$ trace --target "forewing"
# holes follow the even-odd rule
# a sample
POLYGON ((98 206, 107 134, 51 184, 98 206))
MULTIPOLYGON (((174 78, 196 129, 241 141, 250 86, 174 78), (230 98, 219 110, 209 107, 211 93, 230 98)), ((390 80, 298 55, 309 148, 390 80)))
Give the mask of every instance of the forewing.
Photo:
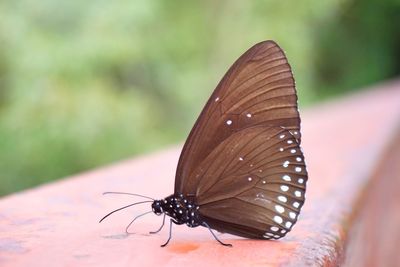
POLYGON ((259 125, 247 128, 233 134, 216 147, 201 163, 192 174, 197 177, 199 181, 196 193, 197 204, 201 207, 199 212, 213 228, 234 234, 249 237, 268 238, 278 238, 285 235, 296 221, 301 208, 304 202, 305 187, 307 179, 307 174, 302 151, 294 136, 287 129, 280 127, 271 127, 259 125))
POLYGON ((266 41, 255 45, 239 58, 227 72, 211 96, 195 124, 183 148, 178 165, 175 180, 175 193, 192 194, 196 188, 199 179, 191 175, 197 166, 201 162, 222 142, 232 134, 246 128, 257 125, 281 126, 291 131, 300 144, 300 121, 297 106, 297 99, 294 81, 290 67, 283 52, 274 41, 266 41))

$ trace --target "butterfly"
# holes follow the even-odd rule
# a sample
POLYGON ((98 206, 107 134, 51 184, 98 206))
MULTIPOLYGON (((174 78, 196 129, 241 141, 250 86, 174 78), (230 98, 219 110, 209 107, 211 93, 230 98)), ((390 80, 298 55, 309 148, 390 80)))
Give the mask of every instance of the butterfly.
POLYGON ((169 236, 163 247, 170 242, 173 224, 180 225, 185 224, 191 228, 201 226, 206 227, 221 245, 232 246, 218 239, 213 230, 253 239, 276 240, 286 235, 296 222, 305 200, 306 183, 308 178, 304 157, 301 147, 300 121, 295 84, 291 68, 283 51, 274 41, 264 41, 256 44, 248 50, 233 64, 215 89, 199 116, 186 141, 180 156, 176 172, 174 193, 166 198, 159 200, 136 194, 116 192, 105 193, 128 194, 150 199, 131 204, 113 211, 102 218, 100 222, 115 212, 134 205, 151 202, 152 211, 139 215, 128 225, 127 229, 138 218, 148 213, 163 215, 162 225, 155 233, 159 232, 165 224, 166 217, 169 218, 169 236))

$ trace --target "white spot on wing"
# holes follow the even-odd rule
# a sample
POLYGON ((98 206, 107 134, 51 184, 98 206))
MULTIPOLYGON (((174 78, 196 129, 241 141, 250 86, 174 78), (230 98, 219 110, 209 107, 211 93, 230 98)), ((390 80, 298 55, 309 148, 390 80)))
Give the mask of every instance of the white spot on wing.
POLYGON ((275 226, 271 226, 270 229, 271 231, 276 232, 280 229, 279 228, 275 226))
POLYGON ((294 206, 292 207, 299 208, 300 204, 299 202, 294 202, 293 205, 294 206))
POLYGON ((286 168, 289 166, 289 161, 285 161, 282 166, 286 168))
POLYGON ((301 167, 296 167, 295 170, 297 172, 301 172, 302 168, 301 170, 301 167))
POLYGON ((286 185, 281 185, 280 188, 283 192, 285 192, 289 190, 289 187, 286 185))
POLYGON ((285 175, 281 178, 286 181, 291 181, 291 177, 289 175, 285 175))
POLYGON ((227 125, 231 125, 232 124, 232 120, 227 120, 226 123, 227 125))
POLYGON ((275 205, 275 208, 277 212, 282 213, 286 210, 281 206, 279 205, 275 205))
POLYGON ((282 217, 275 215, 277 216, 274 216, 273 220, 277 223, 282 223, 283 221, 282 217))
POLYGON ((287 202, 287 198, 284 196, 278 196, 278 200, 285 203, 287 202))

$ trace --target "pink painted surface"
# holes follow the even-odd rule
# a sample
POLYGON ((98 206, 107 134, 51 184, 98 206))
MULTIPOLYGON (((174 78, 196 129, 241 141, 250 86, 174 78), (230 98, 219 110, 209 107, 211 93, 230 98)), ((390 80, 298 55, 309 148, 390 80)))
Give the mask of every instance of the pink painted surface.
POLYGON ((137 215, 150 209, 150 203, 137 206, 118 213, 98 225, 98 220, 107 212, 140 199, 129 196, 113 195, 101 196, 103 191, 125 191, 139 193, 161 199, 173 192, 174 174, 181 147, 171 148, 160 152, 119 163, 6 197, 0 200, 0 266, 279 266, 305 266, 334 265, 340 262, 348 228, 347 221, 361 192, 365 187, 379 159, 395 132, 400 121, 400 80, 376 87, 372 90, 314 107, 302 113, 303 146, 309 173, 309 179, 306 203, 298 221, 290 234, 278 241, 264 241, 244 239, 220 233, 219 238, 234 245, 231 249, 218 244, 204 227, 190 229, 185 226, 174 226, 172 240, 166 249, 159 246, 168 238, 168 226, 156 235, 148 235, 149 231, 155 230, 161 225, 161 217, 150 214, 139 219, 130 229, 136 234, 127 235, 124 231, 126 225, 137 215))

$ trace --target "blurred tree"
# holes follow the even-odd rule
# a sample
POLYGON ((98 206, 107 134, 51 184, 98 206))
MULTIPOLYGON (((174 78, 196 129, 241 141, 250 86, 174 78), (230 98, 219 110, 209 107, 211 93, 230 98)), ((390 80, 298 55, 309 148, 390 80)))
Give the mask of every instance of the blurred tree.
POLYGON ((339 14, 322 20, 317 28, 315 38, 316 55, 315 60, 315 83, 314 90, 319 98, 338 94, 346 91, 358 89, 369 84, 382 80, 391 78, 400 74, 400 2, 393 0, 354 0, 345 2, 339 14))

